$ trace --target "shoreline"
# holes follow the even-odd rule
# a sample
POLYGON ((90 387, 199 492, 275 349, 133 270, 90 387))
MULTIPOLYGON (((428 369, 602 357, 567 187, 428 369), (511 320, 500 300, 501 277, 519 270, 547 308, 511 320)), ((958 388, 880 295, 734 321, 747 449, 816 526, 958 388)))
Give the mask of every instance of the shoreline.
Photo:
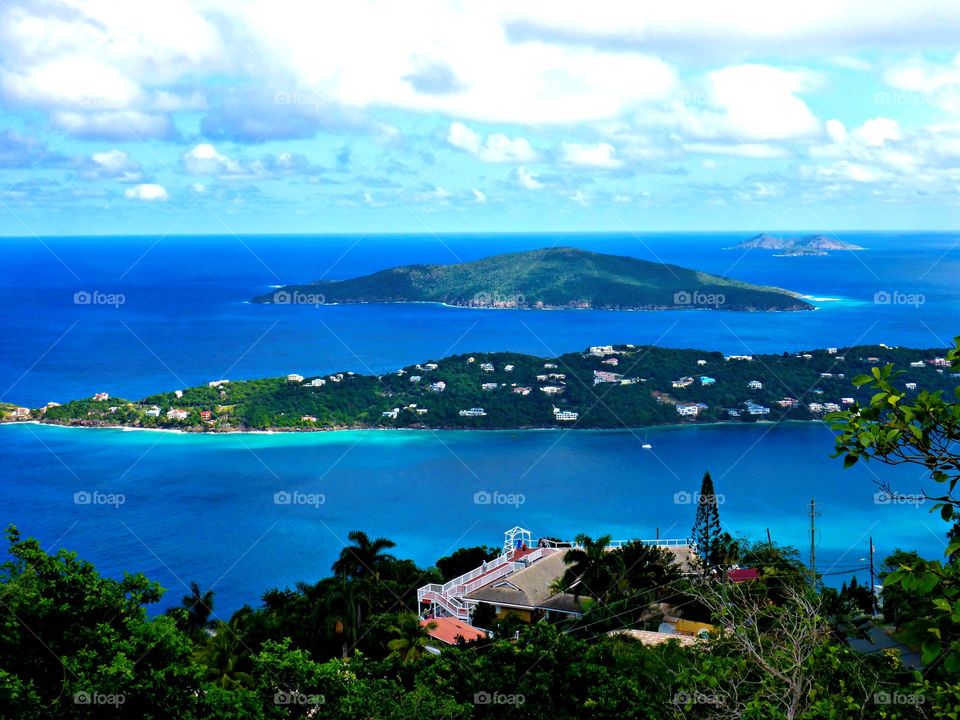
POLYGON ((349 426, 326 428, 275 430, 193 430, 174 428, 155 428, 118 425, 73 424, 46 422, 35 420, 8 421, 0 422, 0 426, 39 426, 81 430, 114 430, 124 432, 152 432, 167 433, 184 436, 200 436, 207 437, 241 435, 263 435, 288 436, 350 432, 378 432, 447 433, 460 432, 485 434, 502 433, 567 432, 598 432, 631 433, 635 431, 670 430, 683 430, 699 428, 742 427, 803 424, 823 424, 823 419, 787 419, 783 420, 759 420, 748 422, 717 421, 692 423, 679 423, 611 428, 589 427, 529 427, 507 428, 469 428, 449 427, 441 428, 349 426))

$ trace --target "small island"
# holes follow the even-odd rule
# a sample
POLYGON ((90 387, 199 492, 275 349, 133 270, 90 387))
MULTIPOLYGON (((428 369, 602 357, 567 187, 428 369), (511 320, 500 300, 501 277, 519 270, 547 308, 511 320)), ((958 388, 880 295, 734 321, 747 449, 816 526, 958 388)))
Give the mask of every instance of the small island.
POLYGON ((890 362, 907 371, 897 381, 909 395, 919 387, 952 393, 960 382, 960 373, 952 372, 944 350, 863 346, 766 355, 724 355, 718 352, 630 345, 606 345, 550 358, 507 352, 458 355, 412 365, 378 376, 347 372, 310 376, 292 373, 283 377, 235 381, 220 378, 199 386, 154 394, 135 402, 112 397, 104 391, 85 399, 33 409, 0 404, 0 422, 29 421, 66 426, 171 429, 193 432, 282 431, 312 431, 346 429, 615 429, 662 425, 717 422, 740 423, 768 420, 816 420, 848 406, 869 404, 870 389, 852 387, 853 377, 890 362))
POLYGON ((755 285, 678 266, 564 247, 559 247, 496 255, 471 262, 448 265, 413 265, 398 267, 351 279, 286 285, 252 299, 253 303, 291 305, 434 302, 458 307, 547 310, 568 309, 638 310, 647 311, 689 309, 752 311, 799 311, 815 309, 796 293, 774 287, 755 285))
POLYGON ((861 246, 839 240, 823 235, 810 235, 797 238, 784 238, 764 233, 738 243, 733 249, 756 249, 777 251, 776 256, 786 257, 807 256, 826 256, 831 251, 856 251, 866 249, 861 246))

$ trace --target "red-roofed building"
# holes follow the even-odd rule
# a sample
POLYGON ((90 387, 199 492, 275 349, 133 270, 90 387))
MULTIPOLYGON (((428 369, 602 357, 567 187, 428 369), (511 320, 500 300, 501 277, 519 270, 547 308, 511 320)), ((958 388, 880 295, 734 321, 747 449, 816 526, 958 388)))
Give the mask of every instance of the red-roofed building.
POLYGON ((436 627, 426 629, 429 634, 433 638, 449 645, 455 645, 459 636, 467 642, 479 639, 485 639, 487 633, 452 617, 440 617, 440 618, 421 620, 421 626, 428 627, 432 622, 436 627))
POLYGON ((760 575, 760 570, 753 568, 742 568, 729 571, 728 574, 728 578, 734 583, 738 583, 747 581, 756 580, 760 575))

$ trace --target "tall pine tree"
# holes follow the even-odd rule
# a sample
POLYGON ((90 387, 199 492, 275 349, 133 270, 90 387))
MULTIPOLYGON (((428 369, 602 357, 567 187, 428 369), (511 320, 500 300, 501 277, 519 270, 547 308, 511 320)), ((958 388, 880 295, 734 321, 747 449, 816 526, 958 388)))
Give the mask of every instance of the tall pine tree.
POLYGON ((703 478, 699 495, 696 498, 697 509, 694 525, 692 529, 692 537, 697 546, 697 553, 701 560, 705 574, 711 573, 720 562, 720 556, 722 552, 721 531, 717 498, 710 474, 708 470, 703 478))

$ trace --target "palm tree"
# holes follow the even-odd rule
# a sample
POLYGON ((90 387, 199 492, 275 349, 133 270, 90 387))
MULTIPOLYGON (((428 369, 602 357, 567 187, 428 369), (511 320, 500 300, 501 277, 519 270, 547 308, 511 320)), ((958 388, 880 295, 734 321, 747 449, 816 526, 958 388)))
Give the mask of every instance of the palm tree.
POLYGON ((568 566, 560 582, 560 586, 578 598, 583 595, 589 595, 604 604, 623 582, 624 570, 621 554, 607 551, 612 536, 606 535, 595 540, 584 534, 579 534, 576 539, 578 547, 569 550, 564 557, 564 563, 568 566))
POLYGON ((419 617, 412 613, 403 613, 398 615, 396 624, 390 628, 391 632, 396 635, 395 639, 388 641, 387 646, 390 651, 389 657, 399 657, 403 663, 411 662, 422 656, 430 640, 429 631, 436 627, 436 622, 431 621, 425 625, 422 625, 419 617))
POLYGON ((199 586, 196 582, 192 582, 190 586, 191 593, 182 597, 182 606, 187 610, 187 623, 186 630, 192 635, 208 627, 210 623, 210 617, 212 613, 214 593, 211 589, 205 593, 201 593, 199 586))
POLYGON ((206 667, 206 679, 225 689, 253 686, 253 679, 251 675, 239 669, 245 659, 245 650, 241 649, 240 629, 237 616, 228 623, 221 621, 216 622, 214 633, 197 655, 198 661, 206 667))
POLYGON ((360 626, 362 619, 361 600, 359 591, 362 591, 364 604, 370 609, 373 588, 380 581, 381 573, 390 563, 395 562, 395 558, 384 551, 395 546, 395 542, 385 538, 378 538, 371 541, 364 531, 351 531, 347 537, 355 544, 343 548, 332 567, 333 571, 345 581, 350 578, 356 581, 358 593, 354 601, 356 627, 360 626))
POLYGON ((347 658, 349 649, 356 643, 358 632, 358 597, 356 584, 345 579, 341 578, 340 583, 328 589, 324 597, 323 606, 324 618, 324 631, 328 638, 338 640, 341 644, 341 655, 343 659, 347 658))
POLYGON ((364 531, 351 531, 348 535, 349 540, 355 544, 351 546, 346 546, 342 549, 338 558, 331 567, 335 573, 342 576, 360 579, 371 578, 379 578, 380 572, 386 563, 394 560, 393 556, 386 554, 385 550, 395 547, 395 542, 385 538, 378 538, 372 541, 364 531))

